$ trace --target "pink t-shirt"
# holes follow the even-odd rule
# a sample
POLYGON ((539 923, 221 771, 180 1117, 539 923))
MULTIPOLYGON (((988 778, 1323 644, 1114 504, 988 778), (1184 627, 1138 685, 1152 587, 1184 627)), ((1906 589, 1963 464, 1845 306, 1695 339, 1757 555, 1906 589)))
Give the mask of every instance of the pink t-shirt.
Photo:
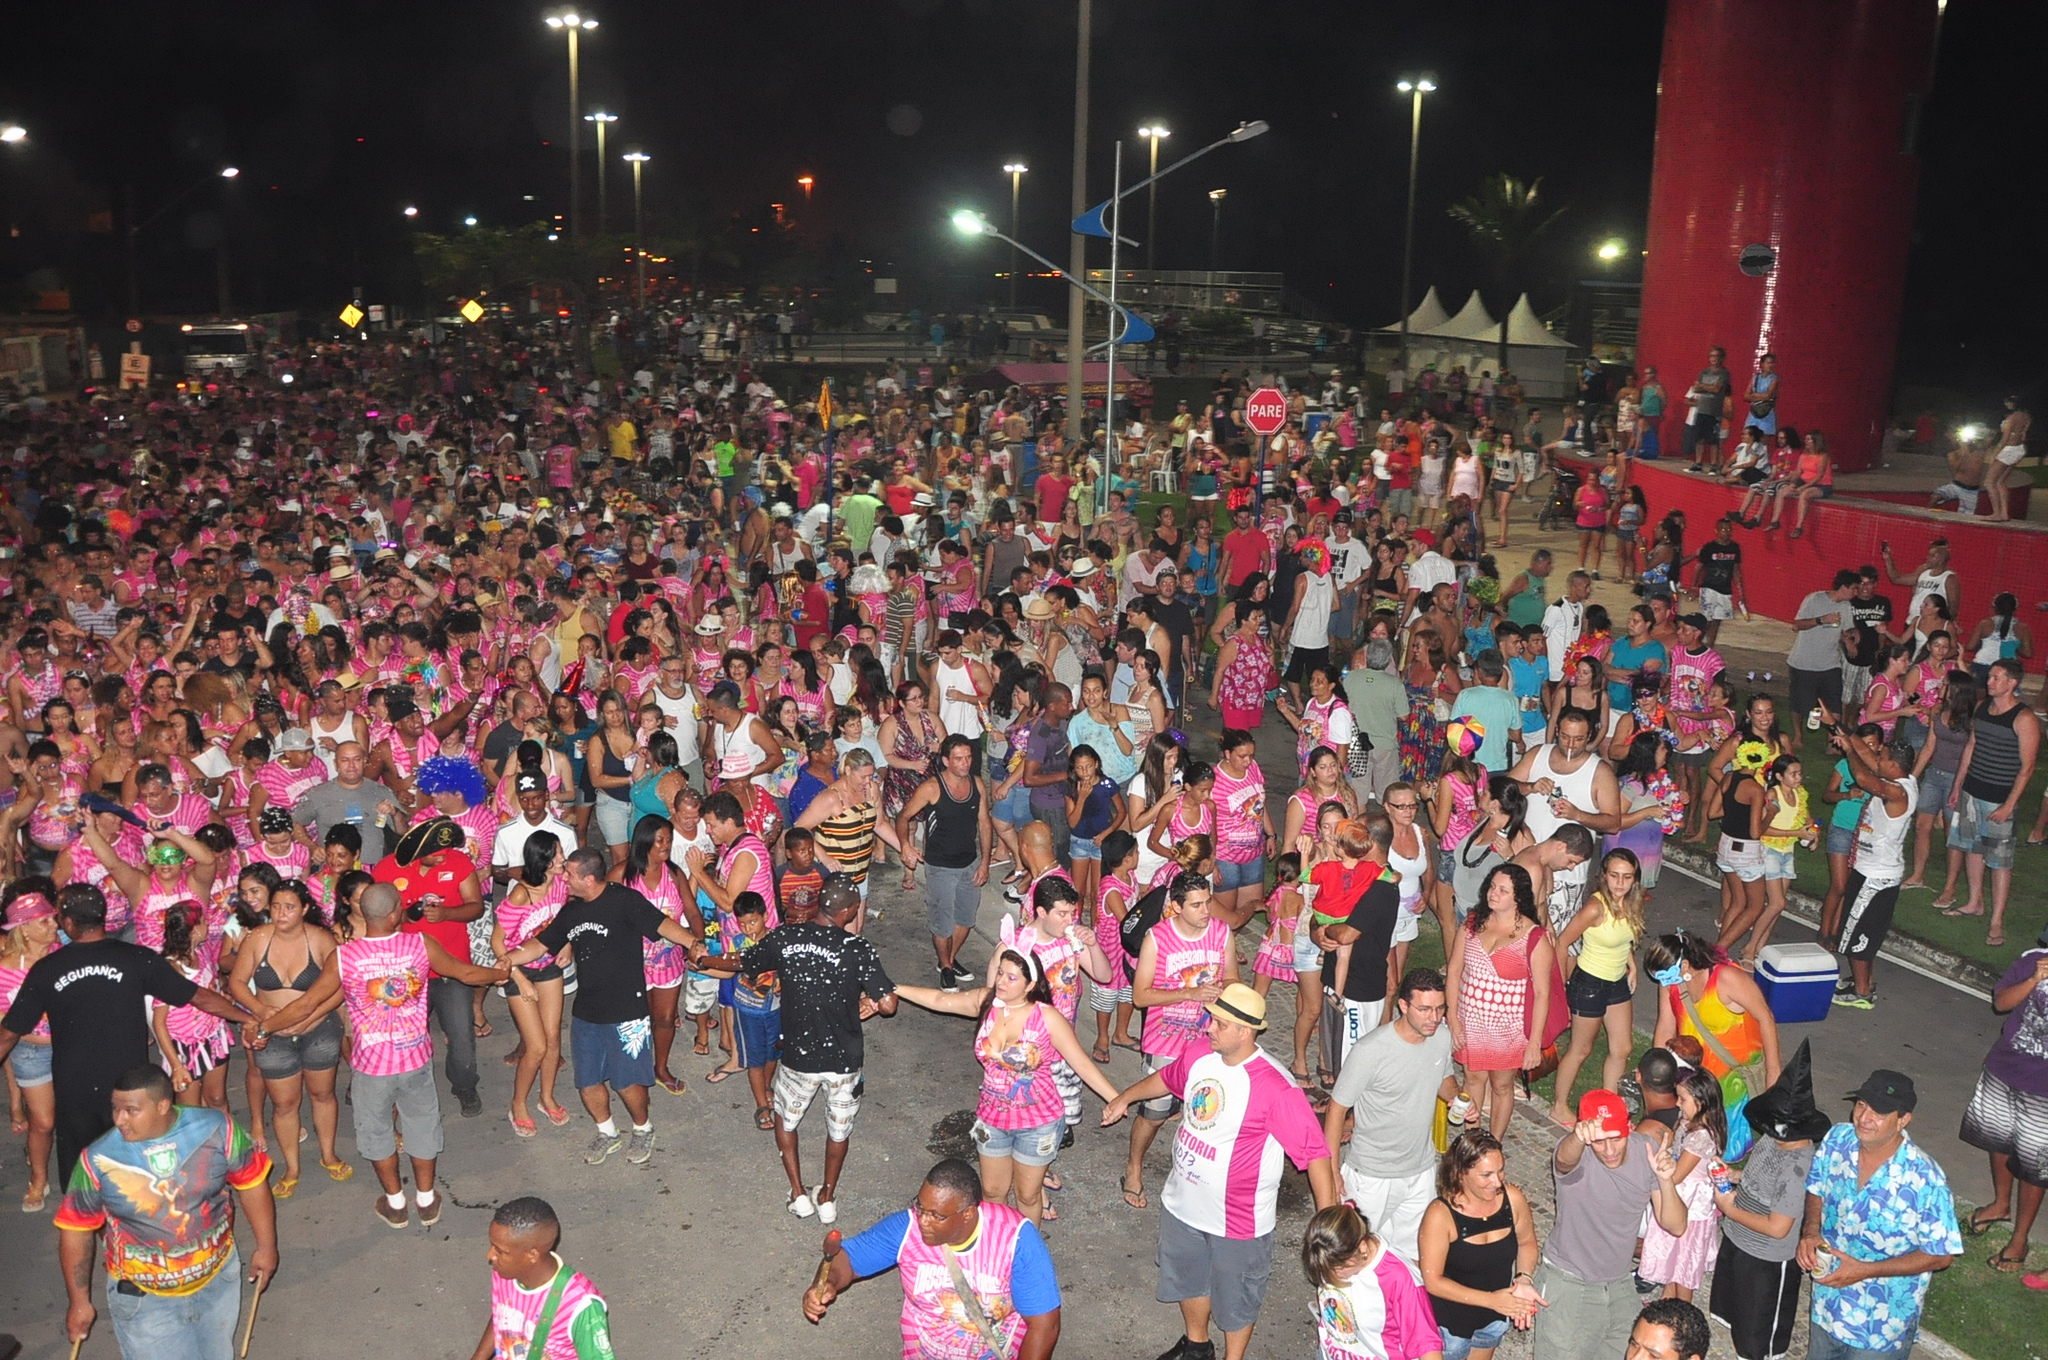
POLYGON ((1032 1129, 1063 1119, 1065 1106, 1052 1072, 1059 1059, 1038 1003, 1027 1003, 1030 1009, 1016 1042, 998 1050, 993 1047, 992 1032, 1001 1005, 991 1006, 982 1021, 975 1042, 975 1054, 985 1069, 977 1108, 977 1117, 993 1129, 1032 1129))
POLYGON ((1184 1223, 1203 1232, 1244 1241, 1273 1232, 1283 1157, 1304 1171, 1311 1162, 1331 1156, 1321 1127, 1306 1097, 1282 1068, 1257 1049, 1242 1063, 1232 1066, 1212 1051, 1206 1036, 1197 1036, 1160 1075, 1171 1093, 1185 1103, 1183 1122, 1176 1136, 1172 1172, 1162 1193, 1165 1208, 1184 1223))
POLYGON ((1219 763, 1215 770, 1213 804, 1215 810, 1217 859, 1233 863, 1248 863, 1260 857, 1264 847, 1264 820, 1266 786, 1263 772, 1254 760, 1243 778, 1232 777, 1219 763))
POLYGON ((433 1050, 428 1030, 428 984, 430 972, 425 937, 415 933, 352 939, 340 945, 339 972, 355 1043, 350 1065, 360 1075, 394 1077, 431 1064, 433 1050))
POLYGON ((1414 1360, 1442 1349, 1441 1335, 1417 1268, 1382 1244, 1377 1260, 1340 1284, 1323 1286, 1318 1292, 1317 1311, 1320 1360, 1414 1360))
MULTIPOLYGON (((1211 917, 1200 936, 1191 940, 1184 936, 1174 918, 1162 919, 1150 929, 1155 951, 1154 986, 1161 990, 1188 990, 1222 982, 1225 952, 1231 947, 1229 925, 1219 918, 1211 917)), ((1146 1009, 1140 1048, 1147 1055, 1171 1058, 1184 1052, 1199 1036, 1207 1018, 1201 1002, 1185 1001, 1146 1009)))
MULTIPOLYGON (((604 1307, 606 1302, 586 1275, 571 1271, 548 1334, 536 1348, 533 1337, 552 1284, 533 1291, 493 1272, 491 1276, 491 1297, 494 1340, 493 1356, 498 1360, 575 1360, 579 1353, 573 1332, 578 1318, 589 1306, 604 1307)), ((557 1254, 558 1271, 564 1269, 557 1254)))

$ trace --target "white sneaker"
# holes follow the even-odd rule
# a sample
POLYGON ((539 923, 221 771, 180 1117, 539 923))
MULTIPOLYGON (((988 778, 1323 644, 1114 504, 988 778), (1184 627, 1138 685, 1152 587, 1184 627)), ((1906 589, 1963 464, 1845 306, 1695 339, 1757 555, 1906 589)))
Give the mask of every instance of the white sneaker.
POLYGON ((797 1194, 788 1201, 787 1208, 791 1214, 801 1219, 808 1218, 814 1215, 818 1211, 810 1196, 805 1194, 797 1194))
POLYGON ((823 1188, 821 1185, 814 1194, 816 1214, 820 1223, 829 1226, 835 1223, 838 1215, 836 1200, 827 1200, 822 1198, 823 1188))

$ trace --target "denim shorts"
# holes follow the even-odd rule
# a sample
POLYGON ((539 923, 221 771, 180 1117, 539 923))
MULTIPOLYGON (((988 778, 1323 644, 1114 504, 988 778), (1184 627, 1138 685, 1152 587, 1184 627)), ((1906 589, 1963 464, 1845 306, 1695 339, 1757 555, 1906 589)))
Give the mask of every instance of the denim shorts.
POLYGON ((1447 1329, 1440 1326, 1441 1348, 1444 1360, 1465 1360, 1473 1350, 1492 1350, 1497 1348, 1505 1336, 1510 1324, 1506 1318, 1501 1318, 1479 1329, 1469 1338, 1457 1338, 1447 1329))
POLYGON ((1600 1018, 1605 1016, 1609 1007, 1630 1001, 1633 993, 1626 975, 1612 980, 1597 977, 1581 967, 1574 970, 1565 986, 1566 999, 1571 1015, 1582 1018, 1600 1018))
POLYGON ((1070 858, 1074 860, 1083 860, 1100 861, 1103 855, 1097 839, 1075 835, 1070 837, 1070 858))
POLYGON ((1796 875, 1794 862, 1795 848, 1777 849, 1763 844, 1764 870, 1762 877, 1765 881, 1792 880, 1796 875))
POLYGON ((1021 827, 1032 820, 1030 790, 1020 782, 1010 793, 995 803, 991 811, 992 817, 1014 827, 1021 827))
POLYGON ((1241 863, 1218 859, 1214 888, 1217 893, 1230 892, 1242 888, 1263 890, 1266 864, 1265 858, 1263 853, 1251 860, 1241 863))
POLYGON ((8 1064, 17 1084, 25 1089, 49 1085, 53 1082, 53 1047, 51 1043, 20 1041, 9 1055, 8 1064))
POLYGON ((978 1117, 971 1130, 979 1155, 986 1158, 1007 1157, 1021 1165, 1033 1167, 1044 1167, 1053 1163, 1064 1128, 1063 1118, 1039 1126, 1017 1129, 997 1129, 978 1117))
POLYGON ((1717 849, 1717 866, 1722 873, 1732 875, 1745 883, 1758 881, 1764 878, 1766 870, 1765 851, 1758 840, 1735 840, 1724 833, 1720 838, 1717 849))
POLYGON ((1826 827, 1825 848, 1826 852, 1831 855, 1839 854, 1844 855, 1851 854, 1855 849, 1857 834, 1857 827, 1841 827, 1831 823, 1826 827))
POLYGON ((1942 817, 1946 815, 1948 802, 1954 790, 1956 770, 1943 771, 1934 769, 1930 766, 1919 781, 1919 797, 1916 808, 1918 814, 1942 817))
POLYGON ((741 1067, 749 1069, 764 1068, 778 1059, 781 1033, 780 1009, 755 1010, 734 1006, 736 1057, 741 1067))

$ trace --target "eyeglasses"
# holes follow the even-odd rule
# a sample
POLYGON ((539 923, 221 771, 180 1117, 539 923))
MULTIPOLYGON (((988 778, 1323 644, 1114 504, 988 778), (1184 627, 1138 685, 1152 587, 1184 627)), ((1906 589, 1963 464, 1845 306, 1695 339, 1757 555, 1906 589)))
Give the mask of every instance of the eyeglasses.
POLYGON ((959 1211, 942 1212, 926 1208, 919 1202, 914 1199, 910 1206, 910 1211, 916 1219, 934 1223, 944 1222, 958 1215, 959 1211))
POLYGON ((1384 805, 1389 811, 1415 811, 1418 807, 1418 802, 1393 803, 1389 802, 1384 805))

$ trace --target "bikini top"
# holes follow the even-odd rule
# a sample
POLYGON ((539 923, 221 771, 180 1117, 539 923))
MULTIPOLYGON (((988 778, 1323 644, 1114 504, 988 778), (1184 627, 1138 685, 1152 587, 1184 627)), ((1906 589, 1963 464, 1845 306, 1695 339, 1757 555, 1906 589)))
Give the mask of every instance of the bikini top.
POLYGON ((322 965, 313 955, 309 944, 307 963, 289 985, 283 981, 270 962, 270 950, 274 942, 274 938, 266 944, 265 952, 252 973, 251 981, 252 989, 259 992, 283 990, 307 991, 318 981, 324 970, 322 965))

